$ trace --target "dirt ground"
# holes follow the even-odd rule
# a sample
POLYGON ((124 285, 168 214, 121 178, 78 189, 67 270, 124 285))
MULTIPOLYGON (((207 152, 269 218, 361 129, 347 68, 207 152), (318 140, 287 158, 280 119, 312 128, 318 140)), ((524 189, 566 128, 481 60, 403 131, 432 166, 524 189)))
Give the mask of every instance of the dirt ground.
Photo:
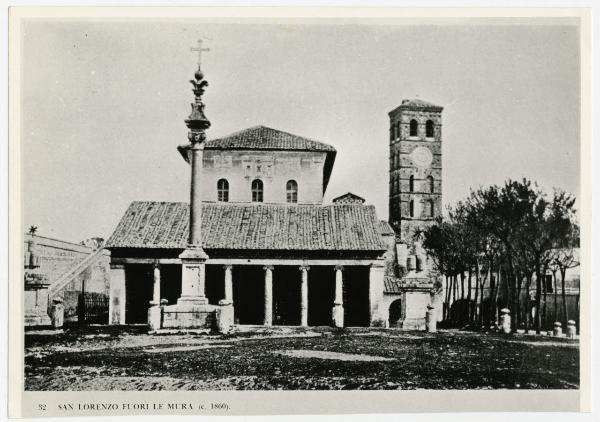
POLYGON ((265 389, 484 389, 507 388, 535 389, 539 388, 572 389, 579 387, 579 341, 534 336, 489 334, 457 331, 444 331, 432 334, 381 329, 339 329, 325 328, 303 329, 281 328, 251 333, 246 332, 223 336, 179 334, 158 336, 146 334, 144 328, 88 327, 84 330, 66 330, 62 333, 27 332, 25 339, 25 390, 178 390, 265 389))

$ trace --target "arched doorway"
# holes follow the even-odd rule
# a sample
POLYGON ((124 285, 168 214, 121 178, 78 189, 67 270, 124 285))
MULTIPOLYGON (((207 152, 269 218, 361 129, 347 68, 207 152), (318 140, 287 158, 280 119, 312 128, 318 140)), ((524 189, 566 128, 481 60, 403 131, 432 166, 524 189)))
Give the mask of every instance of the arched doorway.
POLYGON ((389 311, 389 328, 399 328, 402 320, 402 303, 401 299, 397 299, 390 304, 389 311))

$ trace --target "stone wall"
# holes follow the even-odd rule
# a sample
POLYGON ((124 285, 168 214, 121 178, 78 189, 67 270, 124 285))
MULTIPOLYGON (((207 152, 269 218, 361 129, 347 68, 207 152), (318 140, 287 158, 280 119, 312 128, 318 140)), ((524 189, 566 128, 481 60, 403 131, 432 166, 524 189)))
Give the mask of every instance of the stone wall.
POLYGON ((267 151, 205 150, 203 159, 202 188, 202 197, 204 201, 217 201, 217 181, 222 178, 227 180, 229 184, 229 202, 252 202, 251 184, 254 179, 261 179, 264 185, 264 203, 286 203, 286 183, 290 180, 295 180, 298 185, 298 204, 321 204, 323 197, 323 173, 326 153, 322 152, 298 151, 267 151))
MULTIPOLYGON (((35 235, 35 248, 39 271, 46 275, 51 284, 90 255, 95 252, 93 248, 75 243, 35 235)), ((77 320, 77 303, 78 297, 82 290, 83 285, 85 281, 85 291, 90 293, 101 294, 108 296, 110 252, 106 251, 101 259, 78 275, 57 294, 64 300, 66 322, 77 320)), ((24 234, 24 263, 28 263, 29 257, 28 247, 32 239, 31 235, 24 234)), ((41 306, 49 304, 47 292, 38 292, 38 302, 41 306)), ((26 301, 35 301, 35 295, 33 293, 26 295, 26 301)))

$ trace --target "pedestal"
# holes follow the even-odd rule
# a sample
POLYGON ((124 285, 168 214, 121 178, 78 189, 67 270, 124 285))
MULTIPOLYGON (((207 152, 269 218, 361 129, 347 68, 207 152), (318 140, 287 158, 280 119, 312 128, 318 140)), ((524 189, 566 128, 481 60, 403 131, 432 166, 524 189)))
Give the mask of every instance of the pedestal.
POLYGON ((205 295, 205 263, 208 257, 202 248, 188 248, 179 257, 182 262, 182 287, 181 296, 178 300, 177 304, 186 305, 207 305, 208 301, 205 295))
POLYGON ((179 257, 182 262, 182 291, 181 296, 175 305, 167 306, 163 307, 163 315, 162 328, 195 328, 212 329, 215 322, 216 306, 209 304, 205 294, 205 263, 208 257, 200 247, 196 248, 190 247, 183 252, 179 257))

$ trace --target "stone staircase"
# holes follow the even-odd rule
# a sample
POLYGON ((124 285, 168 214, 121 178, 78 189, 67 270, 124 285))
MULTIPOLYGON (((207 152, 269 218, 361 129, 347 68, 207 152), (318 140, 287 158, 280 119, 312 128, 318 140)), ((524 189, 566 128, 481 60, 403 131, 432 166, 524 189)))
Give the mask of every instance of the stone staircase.
POLYGON ((78 276, 89 267, 94 265, 109 252, 104 249, 98 249, 98 250, 89 255, 81 261, 80 261, 75 265, 70 268, 55 280, 52 280, 51 284, 48 288, 48 296, 49 302, 66 287, 78 276))

